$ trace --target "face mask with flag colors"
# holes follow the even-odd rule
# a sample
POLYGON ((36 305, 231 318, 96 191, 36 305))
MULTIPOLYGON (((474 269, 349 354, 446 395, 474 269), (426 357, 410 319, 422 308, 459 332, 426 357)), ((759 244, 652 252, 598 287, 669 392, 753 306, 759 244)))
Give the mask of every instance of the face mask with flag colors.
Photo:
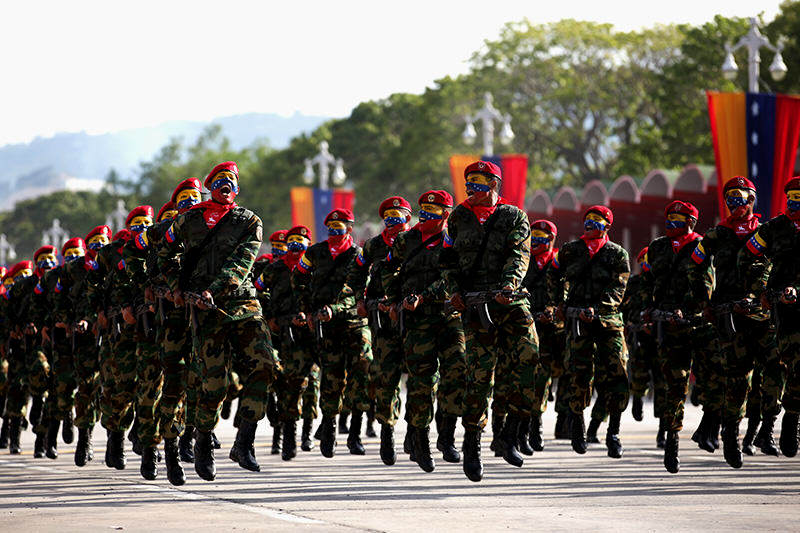
POLYGON ((406 215, 404 210, 398 209, 386 209, 383 214, 384 218, 383 219, 385 227, 390 228, 402 224, 406 223, 406 215))
POLYGON ((336 237, 337 236, 344 236, 347 232, 347 227, 345 223, 341 221, 336 220, 332 220, 327 223, 328 236, 336 237))
POLYGON ((304 251, 308 248, 309 240, 305 237, 301 235, 293 234, 287 238, 287 245, 288 250, 295 253, 304 251))
POLYGON ((55 255, 50 253, 45 253, 38 256, 36 263, 37 267, 43 269, 49 269, 54 268, 57 264, 57 259, 55 255))
POLYGON ((85 251, 83 248, 76 247, 72 248, 68 248, 64 253, 64 258, 65 262, 71 262, 81 258, 85 256, 85 251))
POLYGON ((789 190, 787 193, 787 208, 792 211, 800 211, 800 190, 789 190))
POLYGON ((187 188, 189 189, 184 189, 179 192, 176 198, 176 204, 179 209, 184 210, 188 209, 200 202, 202 198, 200 191, 193 188, 187 188))
POLYGON ((608 221, 598 214, 593 212, 589 212, 586 216, 584 223, 584 228, 586 232, 592 231, 596 231, 601 232, 605 230, 608 225, 608 221))
POLYGON ((128 227, 131 232, 138 233, 144 231, 148 227, 153 225, 152 218, 143 215, 139 215, 132 218, 128 227))
POLYGON ((425 203, 421 204, 421 209, 419 213, 419 220, 422 222, 433 220, 441 220, 444 216, 445 207, 436 204, 425 203))
POLYGON ((491 187, 492 178, 481 173, 469 173, 466 178, 466 188, 469 193, 481 192, 485 193, 490 191, 491 187))
POLYGON ((88 248, 92 250, 98 250, 109 243, 109 239, 106 235, 102 234, 93 235, 89 240, 87 244, 88 248))

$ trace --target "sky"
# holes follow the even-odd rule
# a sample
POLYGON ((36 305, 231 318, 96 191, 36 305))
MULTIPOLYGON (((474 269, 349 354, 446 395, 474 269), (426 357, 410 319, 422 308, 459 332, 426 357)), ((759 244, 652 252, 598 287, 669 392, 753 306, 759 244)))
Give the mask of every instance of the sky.
POLYGON ((382 98, 397 92, 421 93, 437 79, 466 72, 469 58, 487 40, 496 39, 505 23, 526 18, 537 24, 572 18, 612 23, 619 30, 633 30, 661 23, 704 23, 717 14, 746 17, 762 12, 767 22, 777 14, 779 0, 560 1, 451 0, 226 1, 52 1, 27 1, 0 4, 0 73, 0 145, 23 142, 61 132, 101 133, 158 124, 170 120, 205 120, 245 112, 296 113, 337 117, 346 116, 359 102, 382 98))

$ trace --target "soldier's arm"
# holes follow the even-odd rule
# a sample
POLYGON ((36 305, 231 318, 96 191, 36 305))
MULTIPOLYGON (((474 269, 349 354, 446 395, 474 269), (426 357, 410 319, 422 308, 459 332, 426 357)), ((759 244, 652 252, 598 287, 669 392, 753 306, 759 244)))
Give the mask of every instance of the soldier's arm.
POLYGON ((460 274, 459 257, 454 244, 457 237, 457 224, 452 225, 448 224, 443 233, 443 249, 440 254, 439 265, 446 290, 448 294, 460 293, 460 274))
POLYGON ((374 257, 374 252, 371 240, 367 240, 363 249, 359 251, 355 261, 347 276, 346 285, 350 287, 357 301, 364 300, 366 288, 368 281, 371 267, 377 258, 374 257))
POLYGON ((271 302, 271 297, 270 290, 274 282, 274 278, 272 265, 265 265, 255 283, 259 300, 261 304, 264 319, 268 320, 274 317, 271 302))
POLYGON ((253 215, 248 224, 248 229, 235 249, 223 264, 220 272, 208 288, 214 297, 220 296, 237 289, 248 276, 254 264, 262 243, 263 235, 262 223, 259 217, 253 215))
POLYGON ((613 263, 608 267, 612 269, 611 281, 606 287, 601 290, 600 299, 600 312, 613 312, 617 311, 622 300, 630 273, 630 268, 628 254, 624 249, 619 248, 618 253, 614 259, 613 263))
POLYGON ((564 303, 566 299, 566 283, 564 274, 566 266, 569 262, 569 250, 562 247, 555 255, 552 262, 552 268, 549 268, 546 275, 547 298, 549 305, 558 306, 564 303))
POLYGON ((766 290, 771 270, 771 263, 769 259, 772 252, 771 246, 772 242, 771 227, 769 221, 759 228, 739 251, 737 257, 737 270, 743 281, 747 292, 759 295, 766 290))
POLYGON ((183 229, 186 216, 178 216, 172 223, 165 233, 164 238, 157 251, 158 255, 157 265, 167 285, 171 291, 177 291, 179 282, 181 266, 181 257, 185 250, 185 246, 183 236, 183 229))
POLYGON ((291 280, 292 287, 296 295, 300 311, 308 313, 311 312, 311 282, 314 268, 312 247, 309 247, 303 255, 292 273, 291 280))
POLYGON ((527 272, 530 260, 530 244, 531 232, 529 222, 526 214, 520 210, 517 213, 517 217, 514 228, 508 235, 506 239, 506 246, 509 251, 509 253, 503 268, 501 279, 502 287, 510 287, 518 289, 527 272))
POLYGON ((387 255, 382 264, 381 273, 381 281, 384 291, 384 295, 388 302, 393 303, 400 301, 402 297, 401 288, 400 269, 405 259, 406 253, 406 238, 404 233, 400 233, 396 238, 390 251, 387 255))

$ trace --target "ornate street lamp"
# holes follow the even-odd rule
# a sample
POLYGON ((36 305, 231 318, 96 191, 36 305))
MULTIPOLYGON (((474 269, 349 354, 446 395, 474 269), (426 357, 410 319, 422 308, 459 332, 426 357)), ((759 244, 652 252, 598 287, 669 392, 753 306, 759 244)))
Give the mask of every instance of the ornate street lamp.
POLYGON ((340 185, 344 184, 346 177, 343 167, 343 160, 340 158, 335 158, 329 151, 329 146, 327 141, 322 141, 319 145, 320 152, 312 158, 304 160, 305 169, 303 175, 304 182, 308 185, 312 185, 315 178, 314 166, 317 165, 319 176, 319 189, 324 190, 329 190, 328 182, 330 177, 334 186, 340 185), (333 175, 329 174, 333 166, 333 175))
POLYGON ((484 95, 484 106, 473 116, 469 115, 465 116, 466 127, 462 135, 464 140, 468 144, 473 144, 477 138, 477 134, 474 123, 479 121, 481 125, 483 152, 483 156, 490 156, 494 155, 494 142, 495 121, 502 123, 502 128, 499 135, 500 142, 504 145, 509 144, 515 137, 510 125, 511 118, 509 114, 503 114, 493 106, 493 97, 488 91, 484 95))
POLYGON ((728 81, 735 79, 738 69, 733 53, 743 47, 748 49, 748 92, 757 93, 759 89, 758 82, 760 59, 760 48, 766 48, 776 53, 769 68, 770 74, 775 81, 779 81, 784 78, 788 70, 781 53, 784 46, 782 38, 778 41, 778 45, 774 46, 760 33, 756 19, 752 17, 749 18, 750 26, 748 33, 744 36, 733 46, 729 43, 725 44, 726 54, 722 69, 723 74, 728 81))

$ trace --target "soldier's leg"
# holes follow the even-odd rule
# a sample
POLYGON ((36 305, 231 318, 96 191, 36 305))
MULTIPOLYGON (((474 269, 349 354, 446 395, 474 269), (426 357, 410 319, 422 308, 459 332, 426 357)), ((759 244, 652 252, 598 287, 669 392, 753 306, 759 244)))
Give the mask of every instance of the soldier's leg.
POLYGON ((569 401, 570 407, 570 436, 573 448, 577 453, 582 454, 586 452, 587 446, 585 437, 586 429, 583 412, 591 404, 594 369, 594 359, 595 341, 592 328, 587 328, 582 337, 574 337, 571 330, 568 334, 568 358, 569 364, 568 369, 570 377, 569 401))
MULTIPOLYGON (((54 405, 45 405, 45 397, 52 385, 51 364, 42 348, 31 346, 33 341, 29 339, 27 343, 29 347, 25 380, 32 402, 30 414, 30 422, 33 432, 37 435, 34 450, 34 457, 43 457, 45 448, 47 430, 49 421, 46 410, 54 410, 54 405)), ((52 394, 50 402, 55 402, 55 395, 52 394)))
POLYGON ((296 424, 301 413, 300 408, 301 400, 308 386, 313 361, 311 357, 311 341, 300 334, 296 334, 293 342, 285 334, 281 340, 281 365, 283 369, 283 378, 278 397, 279 405, 280 421, 282 425, 281 432, 283 436, 282 456, 283 460, 290 460, 296 456, 296 424))
POLYGON ((439 382, 439 364, 436 337, 440 332, 437 323, 426 322, 422 317, 407 321, 404 342, 408 372, 407 386, 408 390, 406 409, 408 422, 414 429, 413 456, 420 468, 427 472, 433 471, 435 467, 430 451, 429 428, 434 412, 434 400, 439 382))
POLYGON ((133 414, 136 386, 136 342, 133 335, 133 326, 124 327, 118 338, 111 347, 110 357, 113 361, 111 367, 113 374, 113 388, 110 399, 110 410, 106 427, 110 430, 107 445, 107 466, 119 469, 125 469, 126 461, 124 450, 124 433, 128 428, 133 414))
POLYGON ((679 469, 678 446, 678 434, 683 427, 684 407, 692 364, 692 349, 690 332, 685 328, 668 331, 660 348, 660 359, 663 363, 662 371, 665 379, 666 385, 664 422, 667 433, 664 460, 665 468, 672 473, 677 473, 679 469))
POLYGON ((438 410, 442 414, 439 434, 437 440, 437 449, 442 452, 444 461, 454 463, 460 462, 461 456, 455 446, 455 430, 458 416, 463 416, 464 410, 464 398, 466 387, 467 373, 465 351, 466 350, 464 329, 460 318, 451 316, 435 328, 439 331, 435 338, 439 360, 439 383, 437 393, 438 410))
POLYGON ((779 442, 781 452, 787 457, 793 457, 797 455, 798 445, 798 425, 800 421, 800 311, 783 305, 779 311, 781 315, 780 322, 781 326, 777 333, 777 342, 781 360, 786 366, 786 384, 782 403, 785 411, 782 422, 779 442))
POLYGON ((160 360, 158 345, 150 340, 138 342, 136 355, 137 359, 136 370, 137 377, 136 398, 137 405, 136 412, 138 423, 138 437, 142 450, 142 461, 140 471, 144 479, 155 479, 157 472, 157 447, 161 440, 159 428, 159 403, 161 398, 164 376, 160 360))
POLYGON ((755 441, 764 454, 776 456, 780 454, 773 437, 774 425, 782 407, 782 399, 786 382, 786 367, 781 360, 778 351, 775 330, 770 321, 764 321, 759 331, 749 340, 756 357, 756 366, 759 371, 759 382, 753 386, 757 388, 756 398, 760 401, 756 407, 762 421, 761 427, 755 441))
POLYGON ((597 348, 598 372, 602 377, 602 389, 603 402, 607 407, 609 422, 606 437, 606 443, 609 457, 618 458, 622 456, 623 450, 619 435, 621 415, 627 407, 629 398, 629 380, 627 372, 628 354, 623 332, 621 327, 608 327, 603 329, 598 333, 596 342, 597 348))
POLYGON ((344 396, 345 403, 351 410, 351 418, 347 443, 351 454, 361 455, 365 453, 360 437, 363 418, 364 413, 369 410, 370 406, 369 390, 370 382, 369 370, 373 360, 371 342, 371 333, 367 325, 354 328, 348 328, 343 336, 347 360, 347 375, 344 396))
POLYGON ((387 328, 387 332, 381 332, 376 336, 373 348, 373 360, 370 376, 375 389, 375 416, 380 423, 394 426, 399 417, 401 405, 400 394, 400 380, 403 368, 403 349, 399 337, 394 330, 387 328))
POLYGON ((51 427, 55 427, 55 422, 59 421, 63 424, 62 436, 65 443, 72 443, 74 437, 73 428, 74 421, 73 410, 75 403, 75 390, 77 386, 77 381, 75 377, 75 358, 72 352, 72 342, 64 337, 63 342, 56 343, 56 355, 53 366, 55 399, 55 409, 52 414, 51 427))
MULTIPOLYGON (((481 324, 471 320, 465 327, 465 337, 467 372, 466 377, 467 381, 464 399, 464 414, 462 418, 462 424, 467 432, 481 432, 487 423, 489 399, 495 384, 495 368, 498 362, 495 335, 482 328, 481 324)), ((499 403, 496 393, 493 397, 493 405, 496 401, 499 407, 507 408, 508 402, 504 400, 499 403)))
POLYGON ((307 385, 302 397, 302 411, 303 425, 301 437, 301 449, 304 451, 311 451, 314 445, 312 438, 313 421, 318 417, 318 407, 320 391, 321 372, 319 366, 315 363, 313 363, 309 372, 307 385))
POLYGON ((10 339, 9 344, 10 349, 7 353, 8 363, 8 385, 4 415, 9 421, 9 451, 12 455, 21 453, 20 438, 23 420, 26 414, 26 408, 28 399, 27 388, 25 381, 26 367, 24 354, 21 347, 21 343, 16 339, 10 339))
POLYGON ((159 428, 164 439, 176 439, 183 433, 185 421, 181 404, 185 397, 187 384, 187 361, 191 356, 191 340, 187 335, 187 327, 183 310, 173 311, 165 315, 165 324, 159 328, 158 338, 160 342, 159 356, 164 378, 161 398, 159 404, 159 428))
POLYGON ((89 333, 80 334, 73 333, 77 335, 76 342, 76 350, 74 357, 77 382, 77 389, 75 397, 75 425, 78 429, 78 439, 74 459, 76 466, 83 466, 94 457, 92 442, 92 432, 98 417, 98 407, 100 385, 98 352, 95 342, 95 338, 89 333))

